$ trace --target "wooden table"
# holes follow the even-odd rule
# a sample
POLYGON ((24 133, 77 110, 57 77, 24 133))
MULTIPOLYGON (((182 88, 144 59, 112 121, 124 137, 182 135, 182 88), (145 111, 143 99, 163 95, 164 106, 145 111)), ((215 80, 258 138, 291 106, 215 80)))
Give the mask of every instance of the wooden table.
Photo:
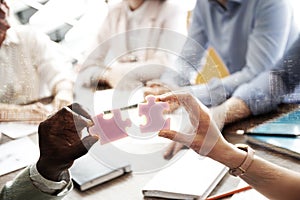
MULTIPOLYGON (((141 192, 143 187, 155 174, 155 172, 151 173, 147 173, 139 174, 131 173, 116 179, 108 182, 102 185, 97 186, 85 192, 81 192, 75 189, 64 199, 71 200, 81 199, 86 200, 97 200, 101 199, 110 200, 128 199, 132 200, 147 199, 155 199, 153 198, 144 198, 141 192)), ((224 135, 226 139, 233 143, 247 143, 246 135, 240 135, 236 134, 236 130, 245 130, 250 127, 255 125, 257 123, 278 115, 278 114, 295 108, 297 106, 280 107, 278 111, 267 115, 263 115, 259 117, 252 117, 248 119, 226 126, 223 131, 224 135)), ((258 146, 252 146, 256 151, 256 155, 264 158, 281 166, 300 172, 300 163, 299 159, 294 158, 286 156, 268 149, 263 148, 258 146)), ((239 179, 226 174, 225 176, 212 193, 212 194, 216 194, 222 192, 232 189, 238 184, 239 179)), ((2 188, 5 183, 13 178, 19 172, 14 172, 0 177, 0 188, 2 188)), ((1 143, 9 141, 9 138, 3 136, 1 143)), ((37 140, 36 134, 30 137, 35 141, 37 140)))

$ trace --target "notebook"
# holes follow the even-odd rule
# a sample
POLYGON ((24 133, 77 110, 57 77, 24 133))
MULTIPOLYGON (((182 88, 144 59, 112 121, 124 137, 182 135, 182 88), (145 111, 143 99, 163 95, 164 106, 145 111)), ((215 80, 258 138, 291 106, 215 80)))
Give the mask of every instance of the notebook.
POLYGON ((248 130, 247 129, 247 134, 261 135, 280 136, 286 136, 295 137, 300 135, 300 109, 297 109, 277 118, 263 123, 255 127, 248 130))
POLYGON ((131 168, 130 164, 122 162, 117 165, 119 166, 113 166, 115 167, 105 165, 105 164, 98 161, 91 155, 90 154, 86 154, 86 155, 76 160, 73 165, 70 169, 71 176, 75 187, 82 191, 84 191, 91 188, 95 186, 116 178, 120 176, 130 172, 131 168))
POLYGON ((247 141, 248 143, 257 145, 273 150, 286 155, 300 159, 300 137, 295 137, 275 136, 270 136, 256 135, 252 135, 254 136, 249 136, 247 137, 247 141))
POLYGON ((227 171, 227 168, 223 165, 207 157, 202 157, 200 156, 192 150, 183 150, 171 160, 170 159, 171 164, 167 167, 158 172, 148 183, 144 186, 142 191, 145 197, 155 197, 171 199, 205 199, 215 187, 223 177, 227 171))

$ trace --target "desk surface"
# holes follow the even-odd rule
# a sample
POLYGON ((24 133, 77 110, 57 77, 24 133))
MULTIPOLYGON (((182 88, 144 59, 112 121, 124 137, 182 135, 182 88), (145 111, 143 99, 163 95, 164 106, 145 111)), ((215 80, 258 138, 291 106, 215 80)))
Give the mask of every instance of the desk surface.
MULTIPOLYGON (((102 185, 97 186, 85 192, 79 192, 76 188, 64 199, 71 200, 82 199, 86 200, 111 199, 133 199, 131 200, 145 199, 142 194, 141 191, 143 187, 155 174, 155 172, 151 173, 137 174, 129 174, 108 182, 102 185)), ((278 112, 275 112, 268 115, 252 118, 233 124, 227 126, 224 130, 224 135, 230 142, 235 143, 246 143, 246 136, 242 135, 237 135, 235 130, 244 130, 255 124, 268 118, 278 115, 278 112)), ((300 161, 294 158, 285 156, 279 153, 269 150, 263 148, 258 146, 252 146, 256 151, 257 155, 277 164, 284 167, 295 170, 300 172, 300 161)), ((214 194, 229 190, 237 185, 239 179, 231 176, 230 175, 226 175, 211 194, 214 194)), ((5 183, 14 178, 18 171, 0 177, 0 188, 2 188, 5 183)), ((1 143, 9 141, 9 138, 3 136, 1 143)), ((35 142, 37 138, 36 135, 32 135, 31 137, 35 142)), ((288 108, 281 108, 285 111, 291 109, 290 107, 288 108)), ((280 109, 279 112, 283 112, 280 109)))

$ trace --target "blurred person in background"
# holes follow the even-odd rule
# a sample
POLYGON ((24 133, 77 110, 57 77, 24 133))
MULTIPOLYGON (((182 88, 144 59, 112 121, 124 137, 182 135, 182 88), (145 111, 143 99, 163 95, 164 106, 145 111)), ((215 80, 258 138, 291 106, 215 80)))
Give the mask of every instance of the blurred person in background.
MULTIPOLYGON (((217 106, 210 108, 210 111, 220 131, 224 125, 243 119, 252 115, 257 115, 266 113, 277 109, 278 105, 285 102, 284 101, 287 95, 297 95, 294 89, 300 86, 300 35, 299 36, 292 46, 276 64, 274 68, 263 72, 250 82, 244 85, 244 90, 240 91, 244 98, 234 97, 229 98, 223 103, 217 106), (268 98, 267 98, 261 94, 266 94, 268 98)), ((165 157, 169 158, 176 154, 183 146, 181 143, 172 143, 165 153, 165 157)), ((177 104, 170 107, 177 108, 177 104)), ((300 98, 295 98, 299 103, 300 98)), ((176 104, 175 102, 170 104, 176 104)))
MULTIPOLYGON (((182 50, 181 56, 175 64, 178 69, 178 73, 172 73, 168 71, 163 75, 159 83, 149 83, 148 94, 159 94, 172 89, 180 89, 188 84, 193 86, 187 88, 203 103, 207 106, 216 106, 222 103, 227 99, 231 97, 238 97, 244 101, 244 97, 242 91, 246 90, 246 84, 252 81, 264 71, 273 68, 278 61, 291 46, 298 36, 299 32, 293 16, 293 11, 288 1, 284 0, 275 1, 271 0, 262 1, 256 0, 252 1, 238 0, 214 0, 210 1, 206 0, 198 0, 193 12, 192 22, 190 27, 187 41, 182 50), (201 69, 201 60, 205 52, 208 47, 215 49, 229 71, 230 75, 223 78, 213 78, 206 84, 193 85, 197 76, 201 69)), ((262 94, 267 98, 269 94, 262 94)), ((253 109, 253 113, 259 112, 253 109)), ((257 85, 261 84, 256 81, 257 85)), ((211 68, 216 67, 212 65, 211 68)))
POLYGON ((69 104, 73 101, 73 79, 71 69, 71 64, 61 55, 61 51, 56 43, 52 42, 46 35, 34 31, 27 27, 19 25, 12 27, 9 24, 9 7, 5 1, 1 1, 0 20, 0 78, 1 82, 0 91, 0 121, 40 121, 44 119, 51 113, 69 104), (38 101, 45 98, 49 99, 52 106, 48 107, 38 101))
POLYGON ((81 73, 87 73, 84 83, 87 87, 92 87, 99 83, 105 85, 109 88, 115 88, 123 77, 127 74, 126 79, 121 82, 122 87, 131 89, 143 85, 144 82, 160 77, 165 67, 171 65, 172 59, 170 55, 159 48, 159 43, 167 41, 161 41, 165 30, 182 34, 186 34, 187 18, 187 12, 178 5, 167 0, 124 0, 116 4, 112 5, 109 9, 107 17, 98 32, 97 39, 91 44, 91 48, 84 53, 88 54, 96 48, 96 49, 86 60, 81 62, 82 68, 81 73))
MULTIPOLYGON (((152 81, 148 82, 145 91, 145 95, 152 94, 157 95, 162 94, 171 90, 185 90, 190 92, 195 96, 205 105, 210 107, 214 107, 226 102, 227 105, 234 105, 235 110, 248 111, 239 115, 235 111, 234 115, 240 117, 259 114, 268 112, 274 109, 278 105, 278 101, 270 101, 273 97, 267 90, 259 89, 261 87, 269 87, 260 75, 273 68, 280 59, 298 37, 299 31, 294 20, 292 8, 287 0, 278 0, 280 1, 268 0, 263 1, 257 0, 250 1, 240 0, 214 0, 210 1, 206 0, 197 0, 193 13, 192 22, 190 27, 187 41, 182 50, 181 56, 175 64, 178 71, 166 71, 159 80, 152 81), (223 78, 213 78, 206 83, 202 84, 196 84, 195 80, 198 74, 201 70, 201 60, 205 52, 208 47, 215 49, 229 71, 230 75, 223 78), (249 91, 252 91, 249 96, 249 91)), ((214 66, 210 66, 213 71, 214 66)))

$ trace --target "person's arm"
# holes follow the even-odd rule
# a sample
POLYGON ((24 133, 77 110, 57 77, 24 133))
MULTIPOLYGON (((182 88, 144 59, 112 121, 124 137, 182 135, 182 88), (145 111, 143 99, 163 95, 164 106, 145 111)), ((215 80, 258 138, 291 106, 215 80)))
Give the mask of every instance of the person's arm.
POLYGON ((290 31, 293 26, 292 21, 293 23, 292 9, 286 1, 260 1, 255 12, 255 18, 254 27, 248 41, 248 46, 245 60, 246 62, 242 70, 235 73, 223 79, 223 85, 229 95, 231 95, 239 86, 250 81, 262 72, 270 69, 274 67, 276 63, 282 56, 287 47, 289 38, 290 31))
POLYGON ((24 28, 24 32, 23 37, 24 45, 31 48, 32 53, 30 58, 39 75, 41 87, 46 87, 51 93, 54 97, 53 104, 55 112, 64 106, 69 105, 73 100, 73 91, 74 73, 72 69, 71 59, 67 55, 61 48, 59 45, 52 41, 45 34, 30 30, 31 29, 24 28))
MULTIPOLYGON (((293 200, 299 199, 300 192, 299 190, 300 178, 300 174, 274 164, 255 155, 254 158, 250 166, 247 170, 245 174, 241 175, 240 177, 255 189, 267 197, 271 199, 284 200, 288 199, 293 200)), ((246 156, 244 151, 238 149, 232 146, 231 148, 226 149, 222 149, 218 152, 216 152, 216 156, 210 157, 231 168, 235 168, 241 165, 246 156), (223 156, 221 150, 226 152, 223 156)))
MULTIPOLYGON (((299 38, 276 65, 273 70, 268 70, 261 74, 250 82, 244 84, 234 92, 233 96, 220 105, 211 108, 212 116, 221 130, 224 125, 243 119, 251 115, 256 115, 266 113, 277 108, 278 104, 281 103, 283 95, 293 91, 293 90, 300 82, 300 72, 298 64, 300 60, 300 36, 299 38)), ((201 100, 205 100, 204 105, 210 105, 216 100, 226 98, 226 95, 223 87, 212 89, 213 93, 210 93, 208 100, 204 92, 198 92, 202 89, 199 87, 193 91, 196 97, 201 100)), ((176 154, 182 147, 182 145, 177 143, 172 143, 165 153, 165 158, 169 158, 176 154)), ((209 93, 209 83, 206 87, 202 88, 209 93)))
MULTIPOLYGON (((40 199, 47 200, 58 200, 62 199, 65 195, 60 196, 48 194, 48 193, 43 192, 34 185, 30 177, 30 167, 28 167, 25 169, 16 176, 13 180, 9 182, 4 186, 0 192, 0 199, 3 200, 42 200, 40 199)), ((70 190, 70 188, 67 189, 70 190)))
MULTIPOLYGON (((166 95, 157 97, 157 100, 167 102, 176 101, 186 109, 190 116, 190 121, 194 128, 193 132, 187 133, 180 133, 174 130, 161 130, 158 135, 183 144, 203 156, 207 156, 225 165, 231 169, 233 169, 241 166, 247 155, 245 151, 240 149, 226 141, 219 130, 207 108, 194 97, 188 94, 168 95, 166 95)), ((244 173, 239 176, 257 190, 267 197, 273 199, 283 200, 288 199, 299 199, 300 191, 298 187, 300 183, 300 174, 273 164, 265 160, 254 155, 253 159, 248 166, 249 166, 244 173)))
MULTIPOLYGON (((133 40, 133 47, 146 48, 146 50, 142 50, 145 55, 132 62, 128 61, 122 61, 122 58, 112 63, 111 69, 107 74, 109 83, 114 87, 116 87, 118 82, 122 79, 122 87, 128 83, 135 85, 147 82, 147 81, 160 79, 159 78, 166 68, 174 64, 175 57, 174 54, 181 49, 186 37, 187 28, 186 24, 187 12, 176 4, 168 2, 153 1, 152 4, 149 4, 149 9, 152 9, 152 12, 156 12, 157 14, 153 20, 153 29, 149 28, 141 29, 133 31, 129 31, 127 37, 129 42, 133 40), (137 31, 140 39, 136 40, 137 31), (147 41, 146 45, 143 41, 147 41), (175 41, 177 45, 173 45, 175 41), (142 46, 135 46, 140 45, 142 46)), ((141 15, 136 18, 146 18, 143 20, 149 21, 148 16, 141 15)), ((132 51, 136 51, 136 49, 132 49, 132 51)))
POLYGON ((230 98, 220 105, 215 107, 210 108, 210 110, 211 114, 217 125, 220 130, 227 124, 235 122, 243 119, 248 117, 252 114, 250 109, 246 103, 242 100, 241 99, 232 97, 233 98, 230 98))
POLYGON ((250 82, 241 86, 233 93, 233 97, 240 99, 245 102, 251 111, 252 115, 256 115, 268 112, 277 108, 278 104, 280 104, 282 100, 284 95, 290 92, 293 92, 294 88, 300 83, 300 72, 299 68, 300 56, 300 36, 298 39, 275 66, 273 70, 268 70, 261 74, 250 82))
POLYGON ((46 118, 50 113, 42 103, 36 103, 25 105, 8 104, 0 103, 0 122, 17 121, 41 122, 42 120, 46 119, 46 118))
POLYGON ((40 152, 40 158, 36 164, 23 170, 12 182, 8 182, 1 191, 0 196, 1 200, 11 199, 18 200, 38 200, 43 199, 48 200, 58 200, 63 198, 72 188, 72 184, 68 170, 73 164, 74 160, 86 154, 93 144, 98 141, 98 137, 91 135, 86 136, 82 139, 81 131, 86 127, 91 126, 93 123, 91 118, 87 112, 78 104, 72 104, 71 106, 65 107, 39 125, 38 131, 40 152))

